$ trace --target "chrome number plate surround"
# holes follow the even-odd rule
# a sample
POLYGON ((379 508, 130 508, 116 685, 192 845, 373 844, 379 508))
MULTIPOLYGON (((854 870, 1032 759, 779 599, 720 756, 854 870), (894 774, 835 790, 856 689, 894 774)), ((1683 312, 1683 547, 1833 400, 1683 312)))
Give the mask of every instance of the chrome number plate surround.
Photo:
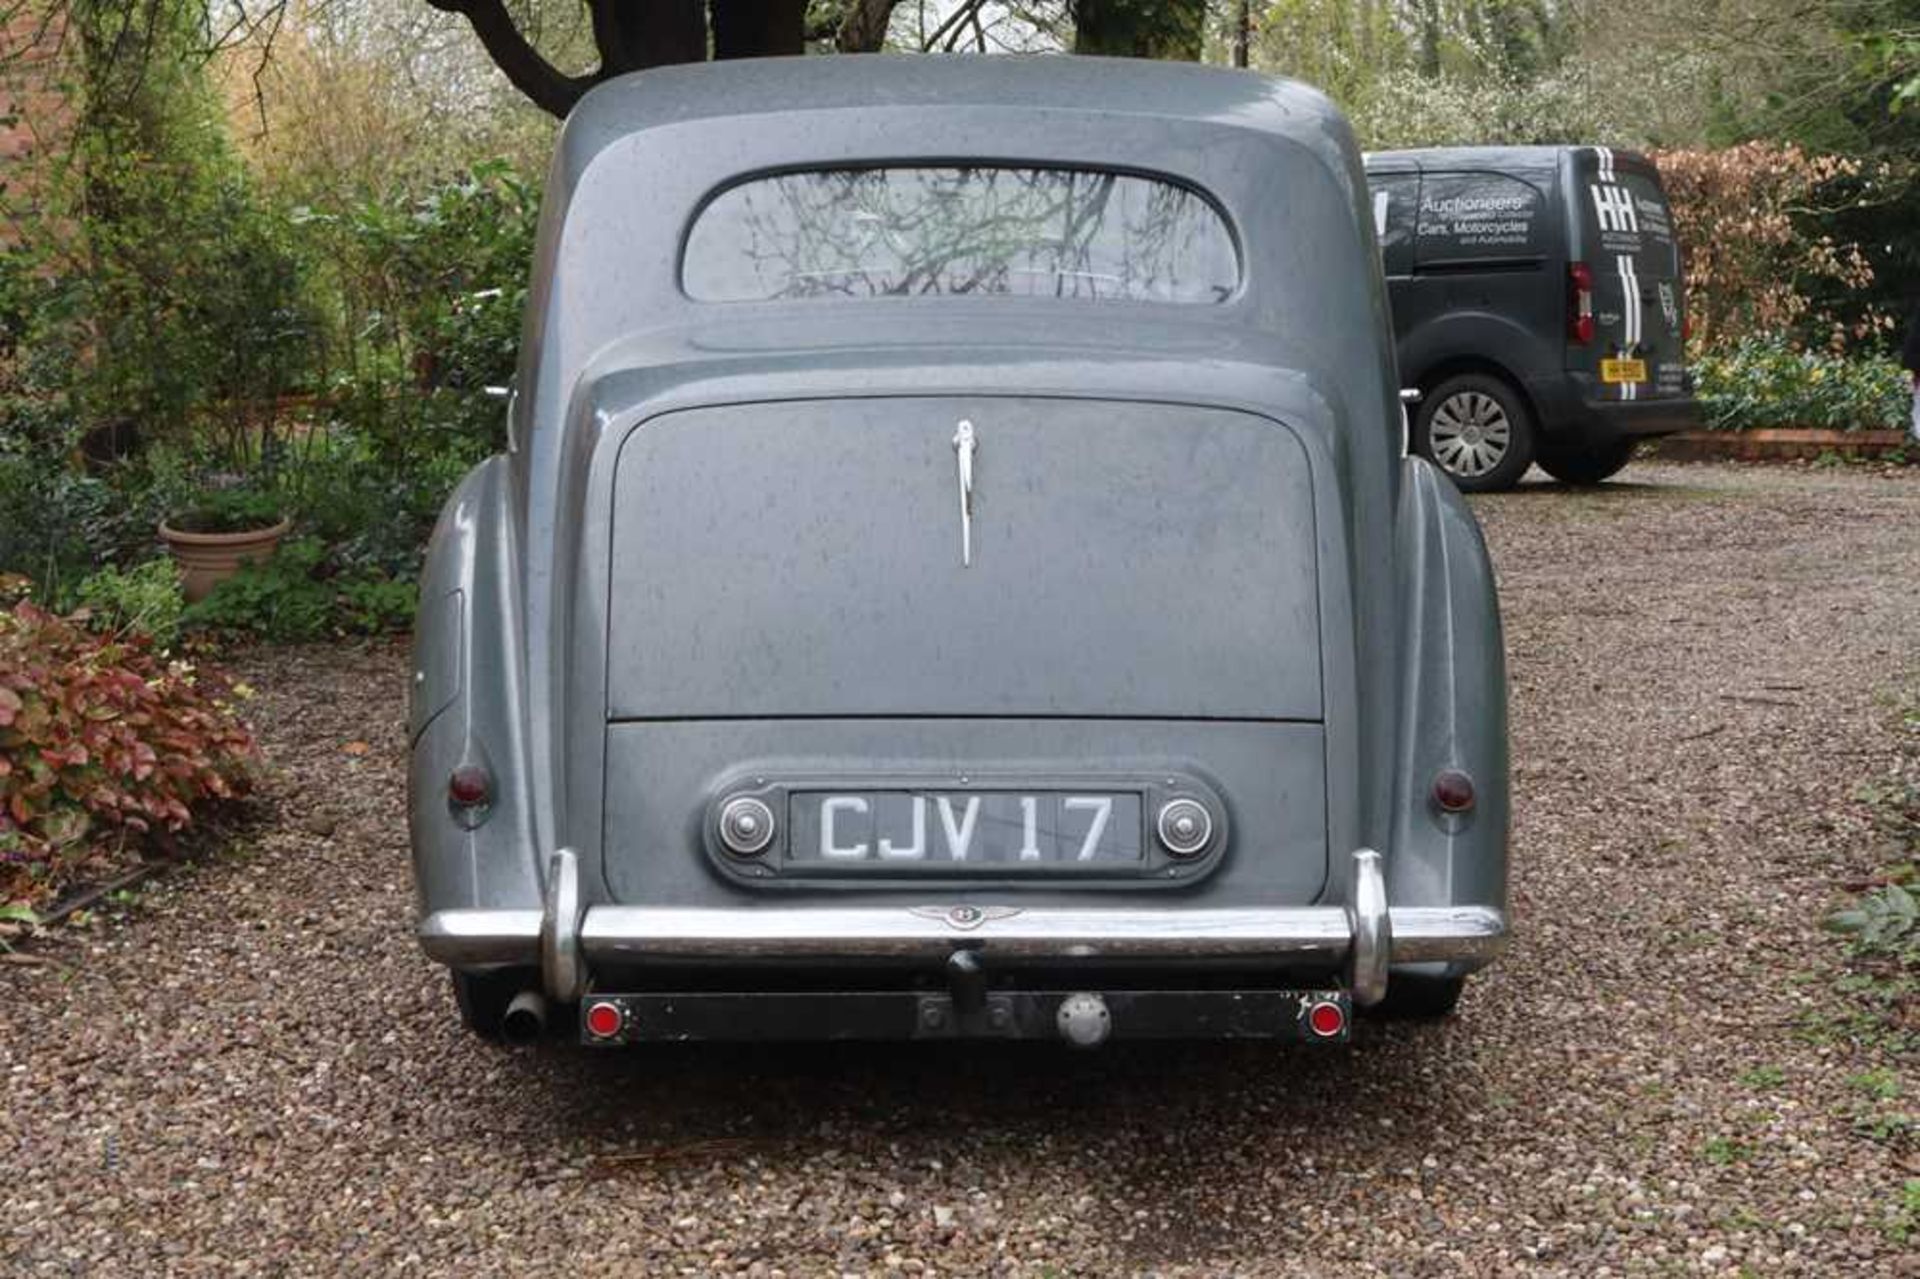
POLYGON ((705 813, 705 845, 711 863, 730 879, 757 886, 877 886, 952 881, 1112 883, 1137 889, 1149 883, 1188 884, 1215 868, 1227 850, 1228 809, 1215 788, 1187 771, 1170 770, 1149 776, 1045 776, 988 774, 734 777, 713 788, 705 813), (758 799, 779 816, 775 836, 760 853, 744 856, 724 840, 719 813, 744 797, 758 799), (1176 800, 1195 800, 1212 816, 1212 835, 1197 853, 1175 854, 1156 834, 1155 815, 1176 800))

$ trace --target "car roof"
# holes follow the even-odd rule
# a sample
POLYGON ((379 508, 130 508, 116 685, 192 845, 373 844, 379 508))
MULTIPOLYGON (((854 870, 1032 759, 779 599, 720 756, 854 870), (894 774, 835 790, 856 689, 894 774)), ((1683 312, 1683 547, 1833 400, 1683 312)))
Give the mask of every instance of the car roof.
MULTIPOLYGON (((530 309, 537 325, 564 337, 563 363, 576 371, 590 352, 643 328, 700 326, 721 306, 804 307, 819 318, 817 340, 835 342, 849 300, 829 311, 813 300, 713 303, 690 299, 680 281, 681 254, 690 229, 714 194, 744 180, 779 171, 969 163, 1136 172, 1189 185, 1209 195, 1233 234, 1241 260, 1241 286, 1220 304, 1188 309, 1187 322, 1246 325, 1273 333, 1275 360, 1306 358, 1294 344, 1316 346, 1345 323, 1344 349, 1367 349, 1375 283, 1370 204, 1351 129, 1333 102, 1307 85, 1255 73, 1149 60, 1010 56, 837 55, 736 61, 660 68, 617 77, 586 93, 565 123, 548 178, 530 309), (1307 277, 1361 285, 1343 319, 1297 306, 1307 277)), ((1070 324, 1097 320, 1085 303, 1067 302, 1070 324)), ((885 299, 891 313, 902 314, 910 299, 885 299)))
POLYGON ((880 55, 748 59, 664 67, 612 78, 585 94, 567 120, 568 145, 579 161, 634 131, 729 117, 770 116, 851 108, 879 111, 925 106, 1071 112, 1078 117, 1105 116, 1138 129, 1146 116, 1259 129, 1310 144, 1325 144, 1331 123, 1344 132, 1344 119, 1329 99, 1305 84, 1257 73, 1147 59, 1008 55, 880 55))
MULTIPOLYGON (((1405 170, 1423 171, 1459 169, 1532 172, 1557 169, 1562 157, 1571 152, 1596 151, 1594 146, 1552 145, 1526 145, 1522 146, 1462 146, 1403 149, 1365 152, 1363 159, 1368 171, 1405 170)), ((1646 164, 1644 157, 1635 151, 1614 149, 1615 160, 1633 164, 1646 164)))
MULTIPOLYGON (((1255 73, 1131 59, 836 54, 659 68, 615 78, 585 94, 564 125, 545 190, 514 414, 519 439, 568 423, 576 390, 625 366, 649 366, 677 339, 694 347, 682 371, 702 364, 720 386, 750 388, 796 350, 815 366, 843 368, 846 387, 861 385, 857 362, 904 359, 899 343, 979 350, 1022 323, 1039 335, 1005 383, 1058 391, 1037 341, 1107 345, 1175 390, 1229 341, 1276 371, 1308 379, 1357 423, 1398 425, 1386 300, 1366 183, 1351 130, 1341 112, 1317 89, 1255 73), (1241 286, 1210 305, 952 297, 708 302, 690 297, 681 281, 689 230, 716 193, 752 177, 797 170, 958 164, 1052 167, 1159 175, 1207 193, 1228 224, 1240 256, 1241 286), (1142 362, 1131 332, 1164 358, 1142 362)), ((558 466, 563 446, 554 438, 528 446, 542 475, 558 466)))

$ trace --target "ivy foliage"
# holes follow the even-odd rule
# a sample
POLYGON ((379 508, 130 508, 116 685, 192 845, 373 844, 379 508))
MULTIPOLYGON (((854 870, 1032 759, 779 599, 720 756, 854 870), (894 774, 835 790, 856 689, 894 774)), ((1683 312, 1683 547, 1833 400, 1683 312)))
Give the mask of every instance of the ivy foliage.
MULTIPOLYGON (((306 295, 303 259, 288 241, 286 224, 264 207, 225 131, 224 116, 198 56, 202 10, 186 0, 130 6, 115 0, 74 0, 70 19, 80 52, 79 116, 51 188, 56 219, 40 222, 38 271, 50 271, 75 292, 88 356, 80 365, 80 409, 94 423, 130 419, 153 431, 183 431, 196 411, 220 404, 230 412, 269 401, 297 381, 321 321, 306 295)), ((250 430, 224 436, 232 463, 245 459, 250 430)))

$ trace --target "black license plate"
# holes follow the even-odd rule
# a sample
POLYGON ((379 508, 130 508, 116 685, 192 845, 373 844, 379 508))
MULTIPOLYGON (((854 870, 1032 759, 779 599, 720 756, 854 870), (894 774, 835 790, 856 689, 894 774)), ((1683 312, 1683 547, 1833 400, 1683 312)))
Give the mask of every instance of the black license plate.
POLYGON ((879 868, 999 866, 1056 867, 1139 864, 1142 860, 1142 802, 1139 793, 1050 791, 798 791, 790 793, 788 861, 814 867, 879 868))

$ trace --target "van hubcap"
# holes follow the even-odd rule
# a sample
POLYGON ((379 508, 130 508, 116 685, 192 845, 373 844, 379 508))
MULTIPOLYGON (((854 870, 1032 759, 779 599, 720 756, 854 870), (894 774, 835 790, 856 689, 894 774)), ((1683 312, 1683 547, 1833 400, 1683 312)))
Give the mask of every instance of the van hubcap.
POLYGON ((1429 421, 1429 444, 1433 458, 1448 472, 1465 477, 1479 477, 1496 468, 1507 455, 1511 440, 1511 423, 1499 402, 1487 394, 1475 391, 1462 391, 1450 396, 1439 404, 1429 421))

